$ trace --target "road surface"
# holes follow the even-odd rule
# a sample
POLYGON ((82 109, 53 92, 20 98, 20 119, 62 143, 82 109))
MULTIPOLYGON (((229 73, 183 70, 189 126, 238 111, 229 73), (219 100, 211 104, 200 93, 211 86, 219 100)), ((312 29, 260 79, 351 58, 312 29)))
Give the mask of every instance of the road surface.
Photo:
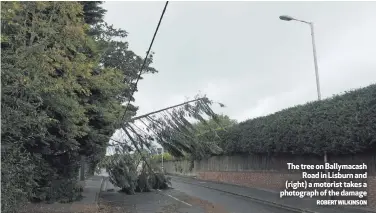
MULTIPOLYGON (((231 194, 225 192, 221 192, 217 190, 207 188, 197 184, 192 184, 188 182, 184 182, 177 178, 172 178, 172 185, 173 189, 184 193, 197 199, 204 200, 215 205, 221 206, 226 212, 233 213, 291 213, 292 211, 287 210, 264 204, 256 202, 248 198, 231 194)), ((204 181, 201 183, 205 183, 204 181)))
MULTIPOLYGON (((114 191, 106 191, 101 193, 100 204, 101 212, 106 213, 189 213, 291 213, 291 211, 259 203, 243 197, 214 190, 180 181, 174 178, 172 180, 172 189, 165 190, 146 193, 138 193, 135 195, 127 195, 114 191)), ((108 187, 113 187, 112 184, 107 184, 108 187)))

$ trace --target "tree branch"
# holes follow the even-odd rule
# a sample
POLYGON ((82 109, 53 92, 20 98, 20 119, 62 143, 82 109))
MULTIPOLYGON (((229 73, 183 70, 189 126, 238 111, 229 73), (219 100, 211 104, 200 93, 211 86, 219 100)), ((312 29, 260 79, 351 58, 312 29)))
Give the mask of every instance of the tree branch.
MULTIPOLYGON (((122 128, 133 144, 143 160, 153 174, 155 174, 155 173, 149 163, 148 163, 146 158, 141 151, 137 145, 136 141, 134 140, 130 134, 126 129, 127 128, 122 127, 122 128)), ((158 175, 155 175, 158 180, 161 181, 158 175)))
POLYGON ((202 97, 204 98, 200 98, 189 101, 183 103, 168 107, 155 111, 139 116, 135 117, 131 119, 131 122, 137 120, 151 115, 154 114, 170 109, 184 105, 192 102, 196 102, 200 100, 207 99, 206 97, 202 97))

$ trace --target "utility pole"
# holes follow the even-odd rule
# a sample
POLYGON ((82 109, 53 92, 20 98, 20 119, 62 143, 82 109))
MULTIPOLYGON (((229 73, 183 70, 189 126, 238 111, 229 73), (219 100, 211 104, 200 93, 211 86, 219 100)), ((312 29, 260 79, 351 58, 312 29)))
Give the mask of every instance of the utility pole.
POLYGON ((162 152, 161 165, 162 172, 164 175, 164 149, 162 146, 162 152))
MULTIPOLYGON (((310 22, 298 19, 285 15, 281 16, 279 18, 284 21, 296 21, 304 23, 309 25, 310 27, 311 32, 311 36, 313 52, 314 64, 316 81, 316 85, 318 100, 319 102, 321 99, 321 93, 319 77, 318 68, 317 55, 316 50, 315 37, 314 30, 314 26, 313 22, 310 22)), ((327 153, 328 152, 324 151, 324 164, 328 163, 328 158, 327 153)), ((330 183, 330 179, 328 178, 326 178, 326 182, 329 183, 330 183)), ((325 173, 328 174, 328 170, 326 169, 325 168, 325 173)))

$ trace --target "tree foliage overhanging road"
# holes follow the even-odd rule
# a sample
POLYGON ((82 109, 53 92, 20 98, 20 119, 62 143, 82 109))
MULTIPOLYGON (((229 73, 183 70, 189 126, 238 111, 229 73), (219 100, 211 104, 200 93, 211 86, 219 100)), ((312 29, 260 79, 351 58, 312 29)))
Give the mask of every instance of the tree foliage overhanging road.
MULTIPOLYGON (((101 2, 1 2, 1 105, 2 120, 1 131, 2 153, 1 157, 2 211, 11 212, 28 200, 53 202, 58 201, 68 202, 79 198, 81 190, 77 183, 78 171, 81 154, 89 159, 92 172, 105 155, 109 139, 117 128, 125 132, 125 141, 115 144, 121 154, 116 156, 109 164, 115 175, 134 175, 135 169, 129 163, 132 151, 136 151, 140 154, 137 158, 144 162, 143 167, 144 176, 130 176, 132 186, 128 187, 126 181, 115 181, 131 192, 135 190, 143 191, 164 184, 153 169, 151 158, 141 151, 150 148, 153 143, 158 142, 175 157, 189 156, 192 160, 220 154, 253 153, 263 154, 267 153, 310 154, 321 155, 324 151, 334 154, 345 154, 375 150, 375 102, 376 86, 374 85, 325 100, 291 108, 271 115, 246 121, 239 124, 225 116, 218 116, 211 109, 212 101, 205 97, 198 97, 195 101, 158 112, 157 116, 151 115, 136 117, 137 107, 130 104, 125 112, 124 102, 134 101, 133 92, 138 86, 134 83, 145 60, 130 50, 126 41, 127 34, 125 30, 115 28, 102 20, 106 12, 101 6, 101 2), (133 171, 129 173, 118 172, 119 164, 121 169, 126 167, 133 171)), ((153 53, 147 59, 142 74, 157 73, 156 69, 152 67, 153 53)))
MULTIPOLYGON (((105 154, 109 139, 115 130, 122 128, 127 134, 126 143, 120 145, 135 148, 141 155, 147 166, 148 160, 143 157, 141 150, 153 141, 159 142, 178 155, 187 152, 197 152, 200 148, 195 147, 198 141, 190 136, 195 135, 194 129, 187 129, 191 123, 184 117, 189 116, 204 123, 206 115, 216 120, 216 115, 210 108, 212 102, 205 97, 200 97, 192 104, 186 104, 161 113, 168 117, 146 116, 142 122, 148 130, 155 133, 148 136, 136 130, 137 126, 130 122, 132 117, 136 115, 137 107, 128 104, 126 115, 122 103, 134 100, 133 93, 137 86, 134 82, 138 75, 144 59, 128 49, 128 44, 125 40, 127 31, 115 28, 102 20, 106 12, 101 6, 101 2, 1 2, 1 40, 2 56, 1 60, 2 90, 1 104, 2 108, 2 195, 2 211, 11 212, 28 200, 53 202, 58 201, 68 202, 79 198, 81 190, 77 183, 78 171, 81 154, 89 159, 92 172, 105 154), (189 145, 182 143, 173 144, 171 139, 175 137, 175 133, 184 134, 189 145)), ((151 65, 153 61, 153 53, 147 59, 142 74, 158 72, 151 65)))
MULTIPOLYGON (((5 212, 10 211, 22 204, 26 199, 56 201, 54 200, 70 201, 76 199, 80 193, 77 181, 80 154, 87 156, 94 167, 105 154, 108 140, 115 130, 121 127, 121 120, 124 110, 123 101, 135 99, 131 96, 131 90, 135 85, 131 82, 138 74, 143 58, 128 49, 128 43, 122 40, 128 35, 125 30, 117 29, 103 21, 105 11, 98 2, 1 2, 1 46, 2 50, 1 67, 2 97, 1 101, 2 113, 2 195, 2 208, 5 212)), ((150 66, 152 59, 152 55, 147 60, 144 73, 153 73, 158 72, 150 66)), ((136 113, 137 108, 131 105, 124 117, 128 119, 136 113)))

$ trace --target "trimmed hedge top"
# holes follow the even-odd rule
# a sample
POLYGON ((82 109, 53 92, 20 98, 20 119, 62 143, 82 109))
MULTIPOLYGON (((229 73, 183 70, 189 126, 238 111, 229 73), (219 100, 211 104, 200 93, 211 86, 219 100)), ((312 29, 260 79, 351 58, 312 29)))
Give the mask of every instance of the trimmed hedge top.
POLYGON ((222 139, 221 144, 226 153, 280 153, 303 154, 313 154, 322 155, 324 151, 333 154, 345 154, 363 152, 367 150, 375 150, 376 134, 376 83, 367 87, 348 92, 342 95, 337 95, 331 98, 320 101, 311 102, 306 104, 286 109, 270 115, 248 120, 234 126, 226 132, 221 132, 220 135, 222 139))

